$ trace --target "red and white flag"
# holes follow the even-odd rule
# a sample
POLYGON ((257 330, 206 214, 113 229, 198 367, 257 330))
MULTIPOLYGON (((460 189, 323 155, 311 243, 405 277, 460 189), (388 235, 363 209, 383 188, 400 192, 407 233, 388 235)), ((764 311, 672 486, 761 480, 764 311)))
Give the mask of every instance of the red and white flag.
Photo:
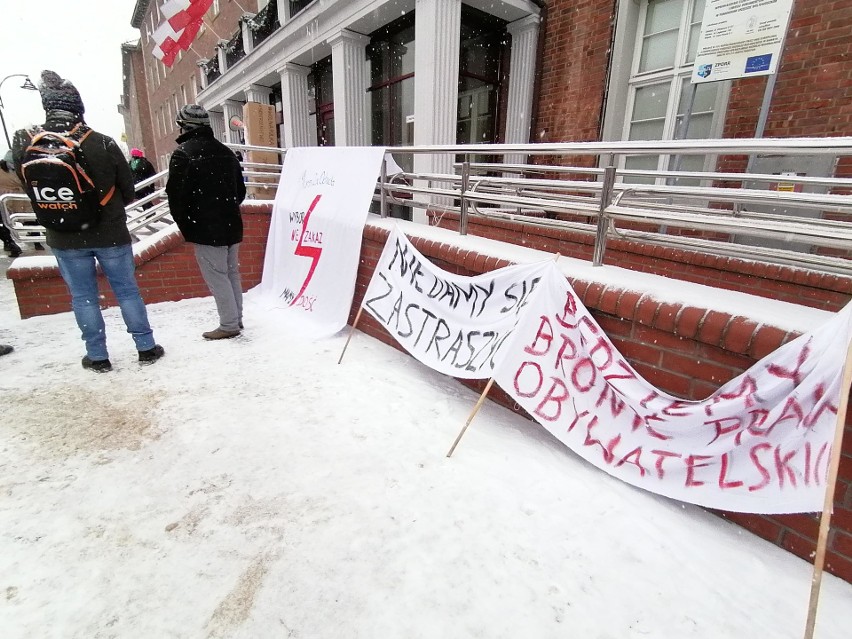
POLYGON ((190 0, 190 7, 186 10, 192 18, 200 21, 212 5, 213 0, 190 0))
POLYGON ((187 50, 197 35, 203 22, 203 17, 212 4, 212 0, 165 0, 160 9, 163 19, 151 36, 155 44, 152 51, 153 55, 167 67, 171 67, 178 53, 183 50, 187 50))
POLYGON ((164 22, 168 22, 174 30, 178 30, 183 29, 191 20, 188 10, 192 4, 191 0, 166 0, 160 9, 160 12, 164 18, 164 22))
POLYGON ((178 41, 183 33, 183 29, 176 31, 168 21, 163 21, 152 34, 152 39, 155 43, 152 51, 153 55, 167 66, 171 66, 179 50, 178 45, 178 41))

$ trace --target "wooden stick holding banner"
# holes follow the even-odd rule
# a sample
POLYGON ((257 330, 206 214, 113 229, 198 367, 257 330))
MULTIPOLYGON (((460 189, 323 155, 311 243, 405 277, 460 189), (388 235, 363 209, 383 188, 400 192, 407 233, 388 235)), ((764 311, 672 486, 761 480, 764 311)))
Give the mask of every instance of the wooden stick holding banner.
POLYGON ((838 410, 836 427, 823 508, 821 516, 812 580, 808 614, 804 638, 809 639, 813 638, 819 594, 821 583, 831 516, 833 509, 834 493, 839 470, 842 441, 844 433, 850 388, 852 384, 852 340, 847 349, 846 360, 842 375, 840 403, 838 410))
POLYGON ((342 352, 338 361, 339 365, 342 361, 342 360, 350 341, 359 322, 361 315, 363 311, 363 306, 360 306, 352 326, 342 352))
POLYGON ((446 456, 451 457, 456 447, 475 416, 478 412, 483 404, 494 382, 493 376, 486 385, 484 390, 462 429, 452 445, 446 456))
MULTIPOLYGON (((473 409, 461 431, 459 433, 452 445, 446 456, 451 457, 455 449, 475 416, 481 408, 495 380, 494 380, 493 376, 486 385, 479 399, 473 409)), ((561 252, 554 255, 554 262, 557 262, 561 256, 561 252)))

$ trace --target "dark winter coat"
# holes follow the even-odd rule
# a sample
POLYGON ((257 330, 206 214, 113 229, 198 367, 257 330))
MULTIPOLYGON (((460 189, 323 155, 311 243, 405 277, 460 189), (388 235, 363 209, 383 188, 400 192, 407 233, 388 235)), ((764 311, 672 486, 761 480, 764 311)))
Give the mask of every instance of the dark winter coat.
MULTIPOLYGON (((130 159, 129 167, 134 179, 134 185, 142 181, 156 175, 157 171, 151 162, 146 157, 134 157, 130 159)), ((141 198, 151 194, 156 190, 156 186, 153 184, 137 190, 137 197, 141 198)))
POLYGON ((234 153, 215 138, 211 127, 201 126, 183 133, 177 140, 179 146, 171 157, 166 191, 172 216, 187 242, 213 246, 228 246, 242 242, 243 225, 239 207, 246 194, 241 167, 234 153))
MULTIPOLYGON (((49 247, 62 249, 101 248, 131 244, 131 238, 126 222, 125 206, 135 199, 135 194, 133 178, 125 158, 115 140, 93 130, 80 145, 87 160, 91 177, 100 194, 104 196, 115 186, 113 197, 104 205, 100 222, 96 225, 81 231, 67 232, 46 229, 46 240, 49 247)), ((70 132, 81 119, 73 114, 62 111, 50 111, 43 126, 45 130, 64 133, 70 132)), ((31 138, 27 130, 16 131, 13 142, 13 162, 19 175, 24 152, 31 138)))

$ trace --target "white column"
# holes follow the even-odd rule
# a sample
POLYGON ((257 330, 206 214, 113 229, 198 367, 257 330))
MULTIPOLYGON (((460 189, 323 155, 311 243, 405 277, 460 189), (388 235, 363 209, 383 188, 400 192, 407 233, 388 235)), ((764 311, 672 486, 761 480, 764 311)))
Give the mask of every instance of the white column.
POLYGON ((228 42, 225 40, 220 40, 214 49, 218 59, 220 73, 223 75, 227 72, 228 69, 227 64, 227 59, 225 50, 224 45, 228 42))
POLYGON ((240 136, 238 131, 232 131, 229 125, 230 119, 236 115, 241 121, 243 118, 243 104, 233 100, 226 100, 223 105, 224 115, 224 131, 225 137, 224 142, 239 144, 241 141, 240 136))
POLYGON ((225 132, 225 120, 223 112, 212 111, 208 111, 210 119, 210 124, 216 138, 220 141, 226 141, 225 132))
MULTIPOLYGON (((507 29, 512 36, 505 138, 506 144, 526 144, 530 142, 530 129, 532 118, 534 79, 540 20, 538 15, 531 15, 508 25, 507 29)), ((512 154, 505 157, 507 163, 526 163, 526 154, 512 154)))
POLYGON ((207 76, 205 69, 205 65, 206 61, 202 62, 203 61, 198 61, 197 63, 200 82, 202 89, 206 89, 208 85, 207 76))
MULTIPOLYGON (((461 15, 461 0, 416 0, 415 17, 415 90, 414 145, 455 144, 458 107, 458 88, 461 15)), ((434 173, 451 173, 454 158, 448 154, 415 154, 414 159, 415 172, 434 173)), ((413 209, 413 221, 426 223, 425 209, 413 209)), ((447 198, 432 198, 432 204, 437 205, 443 204, 447 198)))
POLYGON ((283 26, 289 21, 290 17, 290 2, 287 0, 280 0, 277 4, 277 9, 279 24, 283 26))
POLYGON ((271 104, 271 95, 272 91, 270 88, 257 85, 251 85, 245 89, 246 101, 249 102, 254 102, 268 105, 271 104))
POLYGON ((282 98, 283 119, 282 128, 282 145, 286 148, 308 146, 316 146, 316 124, 311 122, 308 106, 309 102, 307 78, 310 72, 310 68, 287 62, 280 71, 282 98))
MULTIPOLYGON (((247 20, 241 19, 239 23, 241 31, 243 45, 246 55, 250 54, 254 48, 252 32, 248 24, 247 20)), ((243 16, 253 16, 253 14, 243 14, 243 16)))
POLYGON ((369 85, 365 48, 369 41, 369 37, 343 30, 327 40, 332 49, 332 61, 335 139, 335 146, 363 146, 368 144, 369 118, 367 89, 369 85))

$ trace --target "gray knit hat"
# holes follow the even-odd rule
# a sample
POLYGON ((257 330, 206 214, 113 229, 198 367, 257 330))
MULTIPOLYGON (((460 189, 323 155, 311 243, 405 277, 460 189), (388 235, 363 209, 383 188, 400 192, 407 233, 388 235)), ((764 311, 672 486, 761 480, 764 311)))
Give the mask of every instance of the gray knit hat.
POLYGON ((199 105, 195 104, 187 104, 181 108, 176 117, 176 122, 179 127, 186 129, 196 128, 200 126, 210 126, 209 115, 205 109, 199 105))
POLYGON ((84 114, 85 108, 79 93, 71 82, 62 78, 55 72, 48 70, 43 70, 39 87, 43 107, 46 111, 61 110, 80 115, 84 114))

